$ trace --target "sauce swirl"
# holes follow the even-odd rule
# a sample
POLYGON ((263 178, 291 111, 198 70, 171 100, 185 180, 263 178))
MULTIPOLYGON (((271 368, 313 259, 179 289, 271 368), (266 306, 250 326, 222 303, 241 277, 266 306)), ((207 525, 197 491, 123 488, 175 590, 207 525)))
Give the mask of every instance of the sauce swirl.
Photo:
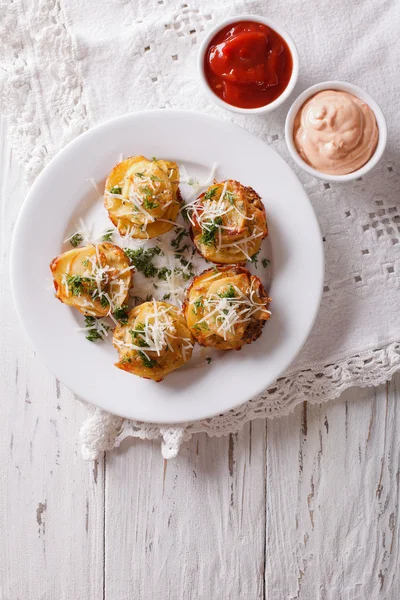
POLYGON ((227 103, 240 108, 258 108, 269 104, 278 98, 289 84, 293 67, 292 55, 285 40, 274 30, 261 23, 248 21, 243 21, 228 25, 219 31, 212 39, 205 53, 204 66, 205 74, 208 84, 215 94, 227 103))

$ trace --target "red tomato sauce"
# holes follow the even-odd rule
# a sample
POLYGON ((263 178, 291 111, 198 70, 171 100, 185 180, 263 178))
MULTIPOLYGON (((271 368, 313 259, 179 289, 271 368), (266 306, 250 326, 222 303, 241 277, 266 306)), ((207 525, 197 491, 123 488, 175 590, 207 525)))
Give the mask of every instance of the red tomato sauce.
POLYGON ((211 89, 224 101, 234 106, 244 108, 257 108, 269 104, 279 97, 288 85, 291 77, 293 65, 291 53, 286 42, 277 32, 261 23, 246 21, 231 24, 219 31, 212 39, 205 54, 204 70, 207 81, 211 89))

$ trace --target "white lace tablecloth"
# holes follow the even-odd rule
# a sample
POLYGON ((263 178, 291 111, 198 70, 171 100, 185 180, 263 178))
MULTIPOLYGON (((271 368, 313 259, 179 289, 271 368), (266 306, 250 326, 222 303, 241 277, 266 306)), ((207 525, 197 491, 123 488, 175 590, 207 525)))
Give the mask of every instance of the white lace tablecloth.
POLYGON ((1 63, 0 111, 7 116, 14 149, 30 181, 63 145, 93 125, 122 113, 151 108, 183 108, 207 112, 235 121, 266 141, 292 165, 284 141, 284 120, 290 101, 270 115, 251 118, 235 115, 215 106, 202 92, 196 70, 196 57, 204 32, 226 16, 247 13, 266 15, 279 22, 291 33, 298 48, 301 67, 295 95, 313 83, 328 79, 348 80, 368 90, 380 104, 388 121, 388 148, 379 166, 364 179, 344 185, 326 184, 298 171, 317 213, 324 237, 326 257, 326 279, 320 313, 311 335, 297 359, 272 388, 229 413, 183 426, 167 426, 130 422, 95 409, 82 428, 83 451, 85 458, 95 458, 98 452, 119 444, 125 437, 162 438, 162 453, 167 459, 177 454, 181 442, 200 430, 213 436, 236 432, 246 421, 259 417, 272 417, 289 413, 300 401, 320 402, 334 398, 349 386, 377 385, 389 379, 400 366, 400 193, 399 157, 400 149, 400 86, 397 71, 400 58, 398 35, 400 24, 400 3, 396 0, 382 2, 338 0, 333 6, 330 0, 287 1, 274 3, 197 0, 37 0, 0 1, 1 63))

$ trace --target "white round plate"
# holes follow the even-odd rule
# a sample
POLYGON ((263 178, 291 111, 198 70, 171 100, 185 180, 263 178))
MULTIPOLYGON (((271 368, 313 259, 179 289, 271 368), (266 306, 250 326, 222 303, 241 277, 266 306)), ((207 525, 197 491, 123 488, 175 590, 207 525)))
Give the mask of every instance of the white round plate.
MULTIPOLYGON (((322 291, 324 267, 322 239, 315 213, 306 194, 297 178, 285 161, 266 144, 239 126, 201 114, 181 111, 155 110, 122 116, 96 127, 77 138, 58 154, 44 170, 32 187, 22 207, 14 234, 11 261, 12 284, 16 306, 24 327, 37 350, 56 377, 82 398, 112 413, 142 421, 164 423, 184 422, 213 416, 233 408, 268 388, 287 368, 302 347, 311 329, 318 311, 322 291), (92 344, 76 331, 81 315, 54 298, 49 262, 66 248, 63 242, 71 231, 71 223, 93 193, 88 178, 92 178, 100 187, 121 153, 125 156, 140 154, 173 160, 185 166, 191 174, 205 174, 216 162, 218 180, 232 178, 252 187, 260 194, 266 206, 269 236, 263 244, 269 244, 271 281, 269 288, 272 315, 260 339, 238 352, 225 352, 210 363, 196 361, 173 373, 160 383, 142 379, 115 368, 118 353, 110 344, 92 344)), ((97 195, 98 210, 103 210, 97 195)))

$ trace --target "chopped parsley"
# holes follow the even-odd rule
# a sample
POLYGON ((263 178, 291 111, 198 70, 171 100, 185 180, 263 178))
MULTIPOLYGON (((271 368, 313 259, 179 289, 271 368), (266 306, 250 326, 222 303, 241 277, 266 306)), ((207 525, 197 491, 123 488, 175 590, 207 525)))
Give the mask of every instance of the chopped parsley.
POLYGON ((105 309, 109 307, 110 304, 109 301, 105 295, 101 295, 100 300, 101 307, 105 309))
POLYGON ((162 267, 162 268, 158 270, 158 278, 165 281, 167 280, 167 276, 170 276, 171 274, 171 270, 166 267, 162 267))
POLYGON ((153 181, 162 182, 162 180, 158 177, 154 175, 150 175, 150 179, 153 181))
POLYGON ((181 248, 180 247, 181 242, 182 243, 183 239, 189 235, 189 232, 184 229, 181 229, 177 235, 171 242, 171 247, 175 248, 175 252, 180 254, 186 249, 190 246, 186 245, 181 248))
MULTIPOLYGON (((184 281, 188 281, 190 279, 194 276, 194 272, 195 271, 191 270, 188 272, 182 271, 182 277, 184 281)), ((191 266, 191 263, 190 264, 191 266)))
POLYGON ((255 253, 255 254, 251 256, 250 262, 254 264, 255 266, 255 268, 257 268, 258 262, 258 257, 260 250, 259 251, 255 253))
POLYGON ((90 260, 86 259, 82 261, 82 265, 85 267, 88 267, 89 265, 89 261, 90 260))
POLYGON ((78 232, 77 232, 69 239, 70 243, 74 248, 78 246, 83 240, 83 239, 82 235, 78 232))
POLYGON ((125 253, 129 259, 132 265, 139 271, 143 273, 146 278, 154 277, 158 274, 158 269, 154 265, 152 261, 155 255, 159 255, 161 253, 161 249, 157 246, 156 247, 150 248, 146 250, 143 248, 139 248, 135 250, 131 249, 125 249, 125 253))
POLYGON ((121 323, 122 324, 126 324, 128 320, 128 306, 126 305, 121 306, 117 305, 116 305, 112 313, 115 319, 121 323))
POLYGON ((114 186, 109 190, 111 194, 116 194, 121 195, 122 191, 122 187, 120 186, 114 186))
POLYGON ((265 259, 262 259, 262 264, 264 268, 266 268, 270 265, 271 261, 272 260, 267 259, 263 258, 265 259))
POLYGON ((199 322, 194 325, 194 329, 199 330, 197 331, 205 330, 209 330, 208 324, 204 321, 200 322, 199 322))
POLYGON ((158 159, 156 158, 158 157, 152 156, 152 161, 157 162, 158 159))
POLYGON ((136 172, 135 175, 136 176, 140 178, 141 179, 145 178, 144 177, 144 172, 136 172))
POLYGON ((223 293, 217 295, 221 298, 231 299, 236 298, 236 294, 235 290, 232 285, 231 283, 229 286, 223 293))
POLYGON ((157 208, 160 205, 156 202, 151 200, 148 200, 146 197, 144 200, 144 207, 149 210, 157 208))
POLYGON ((169 300, 171 296, 171 293, 168 293, 164 294, 164 295, 162 299, 162 300, 166 301, 164 300, 169 300))
POLYGON ((86 284, 90 284, 93 286, 95 282, 89 277, 83 277, 80 275, 66 275, 66 280, 68 289, 69 289, 73 296, 80 296, 85 290, 86 284))
POLYGON ((111 242, 113 237, 114 231, 113 229, 109 229, 103 234, 102 239, 103 242, 111 242))
POLYGON ((196 309, 203 308, 204 308, 203 300, 203 296, 200 296, 193 304, 193 305, 195 308, 193 309, 193 313, 197 315, 198 310, 196 309))
POLYGON ((209 365, 212 361, 212 358, 210 357, 206 357, 206 360, 209 365))
POLYGON ((139 323, 135 326, 135 330, 129 330, 130 335, 131 333, 132 339, 134 344, 140 347, 148 347, 148 345, 140 332, 144 332, 145 326, 143 323, 139 323))
MULTIPOLYGON (((87 341, 95 342, 99 340, 104 340, 104 333, 100 329, 96 327, 96 318, 92 316, 85 316, 85 327, 88 329, 86 337, 87 341)), ((106 325, 102 325, 105 331, 109 331, 109 327, 106 325)))
POLYGON ((204 194, 204 198, 205 200, 209 200, 213 198, 216 194, 218 189, 218 187, 212 187, 204 194))
POLYGON ((235 201, 235 195, 233 192, 227 191, 226 190, 224 197, 224 199, 227 198, 231 205, 234 205, 235 201))
POLYGON ((184 204, 181 210, 181 213, 185 222, 189 222, 188 213, 188 206, 185 204, 184 204))
POLYGON ((221 225, 222 225, 223 221, 221 216, 217 216, 209 225, 207 223, 208 229, 203 228, 202 233, 200 240, 202 244, 209 246, 213 244, 215 245, 215 237, 218 230, 221 225))
POLYGON ((147 357, 142 351, 138 351, 138 355, 140 356, 143 366, 144 366, 151 369, 158 365, 156 361, 152 359, 147 357))

